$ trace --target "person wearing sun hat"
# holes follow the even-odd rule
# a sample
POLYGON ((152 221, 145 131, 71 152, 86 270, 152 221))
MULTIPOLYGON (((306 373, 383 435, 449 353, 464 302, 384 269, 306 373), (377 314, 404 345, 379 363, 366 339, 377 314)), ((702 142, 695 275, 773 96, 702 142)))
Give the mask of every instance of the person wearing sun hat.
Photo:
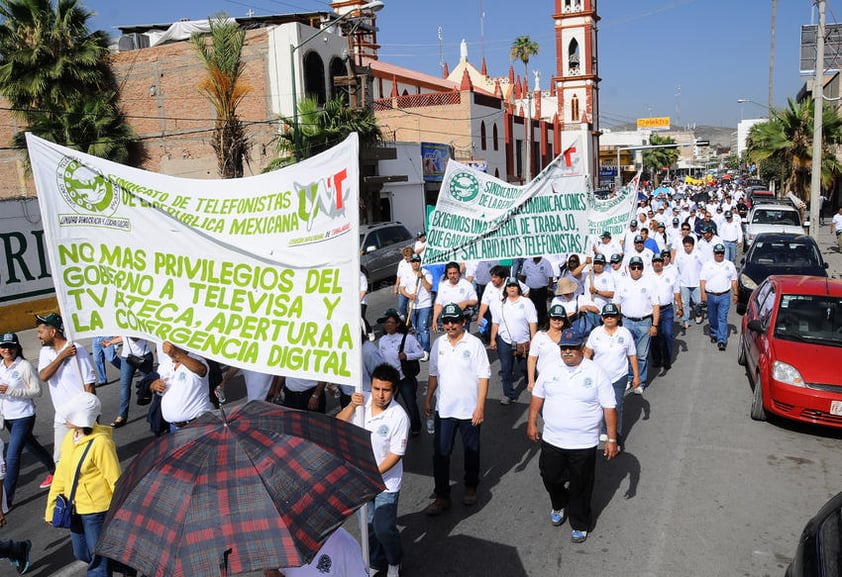
POLYGON ((95 389, 96 375, 87 349, 79 343, 71 342, 66 339, 61 316, 53 312, 46 315, 36 315, 38 337, 42 347, 39 355, 38 370, 41 381, 47 384, 53 406, 55 410, 53 459, 57 463, 60 457, 61 445, 67 431, 58 408, 65 405, 78 393, 84 391, 93 393, 95 389))
POLYGON ((97 424, 97 419, 101 412, 101 402, 95 395, 87 392, 80 392, 60 407, 59 411, 68 429, 62 443, 61 455, 47 501, 44 519, 51 525, 56 499, 59 494, 69 497, 78 468, 77 487, 72 504, 80 520, 70 527, 72 549, 75 558, 88 564, 87 577, 105 577, 110 575, 109 559, 93 553, 113 496, 115 485, 121 473, 121 468, 112 437, 112 428, 97 424))
POLYGON ((617 420, 615 395, 607 374, 593 361, 584 357, 584 337, 574 329, 566 329, 559 339, 560 362, 539 375, 532 393, 527 422, 527 437, 534 442, 540 442, 539 471, 551 502, 550 522, 554 526, 560 526, 569 516, 571 529, 571 539, 575 544, 584 542, 593 526, 593 517, 591 509, 600 426, 604 418, 608 437, 602 454, 609 460, 618 455, 617 420), (538 415, 543 417, 543 432, 538 427, 538 415))

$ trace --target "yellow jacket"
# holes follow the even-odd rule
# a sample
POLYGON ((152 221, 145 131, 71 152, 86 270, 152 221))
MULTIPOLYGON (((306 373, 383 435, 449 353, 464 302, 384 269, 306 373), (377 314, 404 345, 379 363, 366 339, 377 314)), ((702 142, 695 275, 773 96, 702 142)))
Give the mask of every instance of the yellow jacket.
POLYGON ((104 512, 109 508, 117 480, 121 473, 121 468, 112 437, 112 428, 96 424, 92 433, 75 442, 73 430, 69 430, 62 443, 61 454, 49 493, 45 514, 45 520, 51 523, 56 499, 60 493, 69 498, 76 469, 88 443, 92 443, 79 474, 74 501, 76 514, 88 514, 104 512))

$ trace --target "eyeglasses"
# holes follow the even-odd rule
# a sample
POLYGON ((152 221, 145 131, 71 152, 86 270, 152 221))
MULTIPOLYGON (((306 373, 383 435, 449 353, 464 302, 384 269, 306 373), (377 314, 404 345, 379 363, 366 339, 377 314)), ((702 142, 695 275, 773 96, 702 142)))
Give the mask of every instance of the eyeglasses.
POLYGON ((461 319, 454 319, 450 318, 448 319, 443 319, 442 322, 443 325, 452 324, 459 324, 462 322, 461 319))
POLYGON ((561 345, 560 348, 561 351, 569 351, 578 350, 580 347, 577 345, 561 345))
POLYGON ((610 318, 617 319, 619 315, 615 314, 603 314, 602 317, 605 318, 610 318))
POLYGON ((690 228, 688 227, 682 227, 681 231, 690 231, 690 228))
POLYGON ((630 268, 630 270, 643 270, 643 266, 641 265, 632 265, 628 268, 630 268))
POLYGON ((567 318, 565 317, 550 317, 550 320, 553 321, 563 321, 567 318))

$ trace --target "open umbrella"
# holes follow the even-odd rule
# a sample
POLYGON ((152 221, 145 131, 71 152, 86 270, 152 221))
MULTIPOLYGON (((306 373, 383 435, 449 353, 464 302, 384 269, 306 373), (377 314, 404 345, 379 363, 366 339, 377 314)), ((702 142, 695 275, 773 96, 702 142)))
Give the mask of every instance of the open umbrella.
POLYGON ((230 415, 209 412, 183 429, 154 441, 134 460, 120 478, 96 548, 97 553, 119 561, 151 577, 214 576, 302 565, 312 559, 323 543, 347 516, 385 489, 370 446, 370 433, 359 427, 318 413, 291 410, 257 400, 231 411, 230 415))

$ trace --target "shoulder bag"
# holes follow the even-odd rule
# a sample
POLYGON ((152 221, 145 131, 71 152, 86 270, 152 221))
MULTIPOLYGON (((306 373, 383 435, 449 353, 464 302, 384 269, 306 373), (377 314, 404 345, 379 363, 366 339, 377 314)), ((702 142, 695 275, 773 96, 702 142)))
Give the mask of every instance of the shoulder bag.
MULTIPOLYGON (((419 360, 400 359, 401 369, 406 377, 416 377, 420 372, 420 364, 419 360)), ((408 333, 404 333, 401 342, 399 349, 399 354, 404 351, 405 344, 408 333)))
POLYGON ((52 526, 56 528, 70 528, 72 518, 75 514, 74 499, 79 476, 82 464, 93 441, 93 438, 88 443, 83 453, 78 465, 75 473, 69 498, 61 494, 58 495, 55 504, 53 513, 52 526))

